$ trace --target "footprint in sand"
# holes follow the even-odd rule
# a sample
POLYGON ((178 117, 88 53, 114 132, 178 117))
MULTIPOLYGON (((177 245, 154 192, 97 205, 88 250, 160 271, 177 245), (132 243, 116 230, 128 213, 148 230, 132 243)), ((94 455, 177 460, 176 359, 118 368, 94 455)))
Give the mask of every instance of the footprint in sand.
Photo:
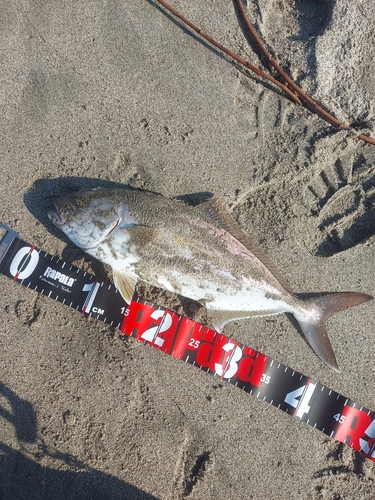
POLYGON ((312 250, 318 256, 330 256, 353 247, 366 241, 375 234, 375 167, 368 165, 366 158, 360 154, 352 162, 343 162, 339 159, 333 164, 320 170, 313 178, 306 190, 305 197, 310 209, 310 215, 316 217, 318 230, 312 250))

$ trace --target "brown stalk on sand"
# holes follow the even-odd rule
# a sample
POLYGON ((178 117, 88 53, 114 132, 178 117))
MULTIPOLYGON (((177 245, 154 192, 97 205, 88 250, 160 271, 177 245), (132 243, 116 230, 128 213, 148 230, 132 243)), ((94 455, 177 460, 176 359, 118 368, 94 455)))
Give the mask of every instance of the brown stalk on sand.
MULTIPOLYGON (((235 0, 240 12, 251 35, 262 53, 268 61, 287 84, 284 84, 261 70, 219 43, 194 24, 166 2, 163 0, 155 0, 176 17, 179 19, 212 45, 229 56, 243 66, 257 74, 260 77, 269 81, 280 88, 282 91, 286 92, 293 101, 300 105, 304 102, 323 118, 331 124, 344 129, 351 130, 350 126, 342 122, 326 110, 324 109, 309 96, 287 75, 272 57, 264 46, 249 20, 241 0, 235 0)), ((357 137, 365 142, 375 145, 375 139, 360 133, 357 137)))

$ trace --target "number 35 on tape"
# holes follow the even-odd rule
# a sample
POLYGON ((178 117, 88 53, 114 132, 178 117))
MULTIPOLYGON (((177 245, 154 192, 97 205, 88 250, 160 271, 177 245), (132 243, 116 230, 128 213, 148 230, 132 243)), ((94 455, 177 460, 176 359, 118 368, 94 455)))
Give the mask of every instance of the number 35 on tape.
POLYGON ((211 329, 159 306, 140 299, 133 299, 129 308, 113 285, 98 281, 95 277, 21 240, 19 235, 0 222, 0 228, 7 232, 0 242, 0 273, 32 290, 65 304, 87 316, 95 318, 120 329, 126 336, 133 337, 176 358, 180 359, 232 384, 319 430, 334 439, 343 442, 375 462, 375 412, 368 410, 329 388, 250 348, 211 329))
POLYGON ((196 366, 222 379, 269 403, 316 428, 333 438, 350 446, 375 462, 375 414, 360 406, 340 394, 277 362, 258 352, 195 322, 160 307, 139 299, 132 302, 126 312, 121 329, 124 334, 135 338, 179 359, 196 366))

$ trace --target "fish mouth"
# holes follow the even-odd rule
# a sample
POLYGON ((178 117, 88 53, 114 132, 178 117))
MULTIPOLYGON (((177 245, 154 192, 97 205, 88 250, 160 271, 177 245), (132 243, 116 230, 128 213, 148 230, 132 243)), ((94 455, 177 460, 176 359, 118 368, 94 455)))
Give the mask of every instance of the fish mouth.
POLYGON ((56 200, 54 203, 55 211, 52 210, 47 212, 48 217, 52 222, 55 226, 60 227, 66 223, 72 212, 72 210, 69 210, 65 212, 62 211, 58 202, 56 200))

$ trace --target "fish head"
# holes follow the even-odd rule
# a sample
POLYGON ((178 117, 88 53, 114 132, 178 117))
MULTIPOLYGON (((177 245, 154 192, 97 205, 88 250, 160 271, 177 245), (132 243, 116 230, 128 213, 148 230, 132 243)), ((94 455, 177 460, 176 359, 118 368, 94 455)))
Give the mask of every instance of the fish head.
POLYGON ((120 225, 123 227, 134 225, 135 221, 131 217, 127 206, 118 202, 112 197, 109 191, 98 189, 79 191, 65 197, 58 198, 54 203, 55 211, 49 211, 47 215, 54 225, 64 232, 68 236, 71 241, 84 250, 93 248, 105 239, 120 225))

